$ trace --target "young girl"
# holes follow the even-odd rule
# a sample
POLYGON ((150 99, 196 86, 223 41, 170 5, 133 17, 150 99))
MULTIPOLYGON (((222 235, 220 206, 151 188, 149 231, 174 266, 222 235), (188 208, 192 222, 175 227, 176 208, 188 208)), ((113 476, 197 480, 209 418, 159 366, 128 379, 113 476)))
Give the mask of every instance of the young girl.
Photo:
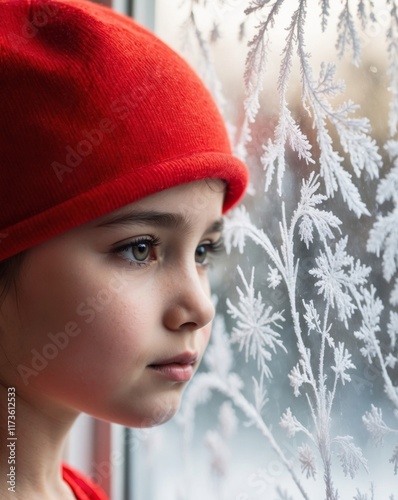
POLYGON ((155 426, 171 418, 179 407, 182 391, 198 367, 209 338, 213 312, 206 269, 212 256, 221 246, 222 215, 241 199, 247 183, 247 169, 231 153, 224 124, 207 90, 185 62, 149 32, 111 10, 82 0, 0 0, 0 379, 1 499, 39 500, 105 499, 103 491, 61 461, 69 429, 81 411, 105 420, 133 427, 155 426))

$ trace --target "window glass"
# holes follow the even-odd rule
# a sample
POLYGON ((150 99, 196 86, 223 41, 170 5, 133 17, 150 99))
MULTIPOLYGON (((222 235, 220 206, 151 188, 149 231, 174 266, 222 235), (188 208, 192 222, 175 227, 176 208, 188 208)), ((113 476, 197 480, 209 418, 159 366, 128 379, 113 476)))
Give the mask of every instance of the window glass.
POLYGON ((130 477, 135 500, 172 500, 336 499, 371 500, 398 498, 398 194, 398 11, 394 0, 333 2, 304 0, 184 2, 157 1, 155 32, 185 56, 203 77, 216 98, 228 123, 235 151, 251 168, 251 186, 244 202, 226 221, 226 244, 229 255, 211 272, 219 315, 214 324, 212 343, 199 373, 187 389, 179 417, 159 428, 134 431, 130 477))

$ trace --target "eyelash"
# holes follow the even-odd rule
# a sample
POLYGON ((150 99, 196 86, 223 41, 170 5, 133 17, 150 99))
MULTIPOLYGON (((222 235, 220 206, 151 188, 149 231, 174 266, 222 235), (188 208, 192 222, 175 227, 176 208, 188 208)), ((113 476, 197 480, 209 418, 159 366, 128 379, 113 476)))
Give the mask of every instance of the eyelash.
MULTIPOLYGON (((134 265, 140 267, 144 267, 149 265, 152 259, 149 257, 142 261, 135 260, 122 256, 121 254, 127 250, 131 250, 138 247, 139 244, 145 243, 150 247, 150 251, 162 244, 159 238, 151 236, 144 236, 146 237, 141 237, 115 248, 112 253, 120 255, 124 260, 128 261, 130 265, 134 265)), ((207 254, 206 255, 206 260, 221 253, 225 250, 223 237, 221 237, 216 241, 203 243, 197 246, 196 250, 201 247, 206 247, 207 254)), ((212 263, 210 262, 205 262, 201 263, 198 263, 201 267, 206 268, 212 263)))
POLYGON ((150 260, 146 259, 142 262, 124 257, 121 254, 127 250, 131 250, 138 247, 138 245, 144 243, 150 246, 150 251, 161 244, 160 239, 152 236, 146 236, 144 237, 140 237, 136 239, 125 244, 121 245, 113 250, 113 253, 121 255, 123 259, 129 261, 130 265, 134 265, 139 267, 143 267, 149 264, 150 260))
POLYGON ((210 259, 210 262, 206 262, 205 264, 201 264, 203 268, 204 267, 208 267, 212 264, 211 259, 224 252, 225 248, 224 244, 224 240, 221 236, 217 241, 213 242, 203 243, 205 244, 198 245, 197 249, 201 246, 205 246, 207 249, 208 254, 207 255, 207 259, 211 258, 210 259))

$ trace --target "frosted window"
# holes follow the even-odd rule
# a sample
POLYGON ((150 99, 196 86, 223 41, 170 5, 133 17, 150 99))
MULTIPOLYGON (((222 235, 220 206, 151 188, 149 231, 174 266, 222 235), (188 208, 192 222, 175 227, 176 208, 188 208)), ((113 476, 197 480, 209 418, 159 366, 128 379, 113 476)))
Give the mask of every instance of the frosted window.
POLYGON ((215 322, 212 341, 200 373, 187 389, 179 419, 157 429, 134 431, 134 500, 161 500, 283 500, 309 499, 398 500, 398 48, 398 4, 394 1, 265 0, 243 1, 157 2, 156 32, 178 50, 197 68, 212 90, 227 118, 236 153, 250 165, 252 184, 245 201, 227 220, 225 237, 229 259, 212 272, 219 314, 215 322))

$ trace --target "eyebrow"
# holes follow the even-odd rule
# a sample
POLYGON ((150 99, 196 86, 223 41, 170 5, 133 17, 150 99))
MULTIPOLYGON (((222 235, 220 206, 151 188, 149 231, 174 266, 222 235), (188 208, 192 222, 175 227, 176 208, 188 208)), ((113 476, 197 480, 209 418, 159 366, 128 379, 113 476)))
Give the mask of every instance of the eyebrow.
MULTIPOLYGON (((169 212, 147 211, 132 211, 127 213, 113 216, 101 223, 96 227, 106 227, 125 226, 133 224, 144 225, 149 225, 177 230, 178 229, 191 230, 192 225, 188 218, 182 214, 169 212)), ((213 223, 206 231, 205 233, 222 232, 224 224, 222 217, 213 223)))

